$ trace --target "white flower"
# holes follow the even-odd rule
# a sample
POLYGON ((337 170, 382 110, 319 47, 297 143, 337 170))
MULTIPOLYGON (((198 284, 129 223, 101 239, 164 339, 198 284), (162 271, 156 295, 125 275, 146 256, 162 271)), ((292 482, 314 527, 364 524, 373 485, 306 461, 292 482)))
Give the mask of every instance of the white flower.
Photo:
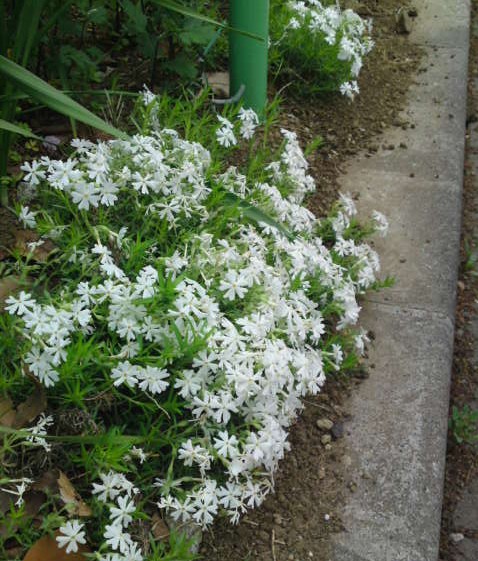
POLYGON ((216 132, 216 137, 218 142, 221 146, 228 147, 233 146, 237 144, 237 140, 234 134, 233 127, 232 123, 227 119, 219 115, 218 114, 218 119, 222 125, 216 132))
POLYGON ((126 360, 120 364, 111 371, 111 377, 114 381, 114 385, 118 386, 122 384, 126 384, 131 387, 137 386, 138 382, 138 367, 132 364, 126 360))
POLYGON ((259 120, 257 115, 253 109, 247 109, 241 108, 238 115, 241 122, 241 127, 240 132, 243 138, 247 139, 251 139, 253 136, 256 128, 259 123, 259 120))
POLYGON ((117 498, 117 506, 110 507, 110 514, 113 524, 118 524, 126 527, 130 524, 133 519, 131 514, 136 511, 136 507, 133 501, 126 496, 121 496, 117 498))
POLYGON ((164 380, 169 377, 169 373, 167 370, 151 366, 147 366, 138 370, 136 375, 138 380, 138 387, 144 391, 148 391, 154 394, 159 394, 166 390, 170 383, 164 380))
POLYGON ((133 542, 129 533, 123 531, 123 527, 119 524, 114 523, 105 526, 105 530, 103 534, 106 544, 110 546, 114 550, 119 550, 122 554, 126 554, 131 547, 133 546, 133 542))
POLYGON ((30 162, 26 162, 19 168, 25 172, 25 177, 24 175, 23 180, 33 186, 35 186, 39 184, 41 180, 45 178, 45 171, 40 168, 42 168, 41 164, 37 161, 30 162))
POLYGON ((76 553, 78 550, 78 544, 86 544, 85 533, 83 530, 84 525, 77 520, 69 520, 65 525, 60 527, 59 530, 62 535, 56 537, 59 547, 66 547, 66 553, 76 553))
POLYGON ((12 295, 8 297, 5 301, 6 305, 4 309, 10 313, 8 314, 22 316, 31 310, 35 305, 35 301, 30 294, 22 290, 17 297, 12 295))
POLYGON ((221 281, 218 289, 224 292, 224 297, 229 300, 233 300, 237 297, 241 299, 243 298, 247 292, 248 282, 244 275, 240 275, 238 271, 234 270, 229 270, 221 281))
POLYGON ((71 191, 71 197, 74 203, 78 204, 78 208, 87 211, 91 207, 89 206, 98 207, 99 197, 97 186, 91 183, 77 183, 71 191))
POLYGON ((36 221, 35 217, 36 213, 31 211, 30 210, 28 206, 22 206, 20 212, 18 216, 19 219, 23 224, 26 228, 35 228, 36 226, 36 221))

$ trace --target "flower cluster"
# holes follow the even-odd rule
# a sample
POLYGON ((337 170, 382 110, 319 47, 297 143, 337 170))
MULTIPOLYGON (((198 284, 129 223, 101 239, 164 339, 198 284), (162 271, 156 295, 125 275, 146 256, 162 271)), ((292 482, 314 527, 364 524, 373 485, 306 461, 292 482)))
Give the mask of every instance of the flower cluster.
MULTIPOLYGON (((272 487, 274 473, 288 448, 288 429, 302 407, 301 397, 319 392, 327 373, 339 370, 347 354, 363 352, 366 334, 354 329, 360 309, 356 298, 375 283, 380 261, 370 245, 354 239, 356 209, 352 198, 343 195, 331 217, 319 221, 303 204, 305 196, 316 188, 295 134, 282 130, 284 141, 278 157, 252 178, 235 168, 219 169, 211 152, 199 143, 183 139, 172 129, 159 129, 127 139, 104 142, 73 141, 74 155, 64 162, 43 158, 25 167, 27 183, 57 200, 66 209, 62 219, 53 220, 44 207, 34 212, 35 223, 65 251, 57 257, 63 268, 74 267, 76 277, 54 294, 43 298, 23 292, 7 299, 7 312, 18 317, 25 340, 23 367, 49 390, 64 391, 70 379, 81 380, 93 392, 111 391, 118 402, 147 404, 141 411, 155 410, 150 426, 175 418, 162 442, 145 439, 144 448, 131 448, 126 461, 139 460, 132 473, 139 473, 145 457, 156 468, 155 480, 135 485, 117 471, 101 472, 92 495, 109 510, 110 522, 104 526, 104 545, 112 551, 101 559, 142 559, 140 548, 128 531, 138 507, 137 502, 145 493, 175 521, 207 527, 221 511, 235 523, 248 508, 258 507, 272 487), (72 247, 65 242, 77 227, 85 230, 72 247), (227 208, 224 194, 231 194, 244 205, 227 208), (244 207, 257 211, 254 219, 246 220, 242 213, 244 207), (93 353, 91 361, 78 351, 93 353), (222 218, 225 210, 231 213, 228 222, 222 218)), ((235 122, 222 118, 211 139, 223 148, 235 144, 234 126, 239 125, 241 137, 251 138, 258 123, 254 113, 242 111, 235 122)), ((83 539, 82 527, 72 522, 57 540, 72 551, 83 539)), ((384 216, 376 214, 374 229, 385 230, 384 216)), ((32 438, 45 437, 46 419, 32 438)), ((25 207, 18 212, 28 221, 33 211, 25 207)), ((134 418, 130 431, 148 422, 134 418)))
POLYGON ((296 37, 299 42, 307 43, 309 37, 313 44, 317 46, 316 50, 317 64, 322 65, 323 70, 327 68, 329 62, 320 59, 327 56, 327 51, 318 47, 319 42, 331 47, 336 57, 336 64, 344 66, 347 70, 347 78, 339 84, 339 91, 344 95, 352 99, 359 91, 357 79, 363 64, 363 59, 371 50, 374 44, 370 37, 372 26, 371 20, 364 20, 351 9, 342 10, 338 5, 324 5, 318 0, 293 0, 286 5, 291 14, 279 41, 279 49, 282 42, 294 42, 296 37))

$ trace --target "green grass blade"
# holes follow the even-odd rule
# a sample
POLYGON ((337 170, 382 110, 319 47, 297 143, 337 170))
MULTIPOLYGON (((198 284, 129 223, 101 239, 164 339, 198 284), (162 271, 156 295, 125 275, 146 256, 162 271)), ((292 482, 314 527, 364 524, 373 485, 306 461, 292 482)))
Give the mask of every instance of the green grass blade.
POLYGON ((13 48, 13 59, 26 67, 33 44, 38 37, 38 30, 40 18, 44 5, 44 0, 23 0, 22 6, 18 18, 13 48))
POLYGON ((237 32, 244 35, 258 40, 264 43, 264 38, 258 35, 241 30, 232 28, 229 26, 212 18, 199 13, 199 12, 173 0, 152 0, 153 3, 175 12, 194 19, 228 30, 237 32))
POLYGON ((18 88, 28 94, 32 98, 50 108, 71 118, 118 138, 127 138, 126 133, 122 132, 91 112, 87 109, 31 72, 2 56, 0 56, 0 74, 2 74, 18 88))
POLYGON ((17 134, 24 136, 28 138, 33 138, 38 140, 42 140, 41 138, 30 131, 13 123, 7 121, 3 119, 0 119, 0 129, 5 130, 12 133, 17 134))
POLYGON ((233 206, 237 206, 241 211, 244 216, 257 223, 264 223, 275 228, 290 240, 294 238, 293 234, 289 231, 281 224, 274 219, 269 215, 257 207, 239 197, 233 193, 227 192, 224 198, 224 202, 228 205, 233 206))

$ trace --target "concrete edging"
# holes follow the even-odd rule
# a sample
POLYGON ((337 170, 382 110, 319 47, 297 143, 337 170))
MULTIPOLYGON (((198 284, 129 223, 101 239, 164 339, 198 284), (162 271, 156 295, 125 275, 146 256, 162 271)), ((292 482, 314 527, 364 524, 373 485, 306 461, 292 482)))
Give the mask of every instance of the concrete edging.
POLYGON ((384 133, 384 143, 396 145, 396 150, 382 150, 370 157, 360 155, 347 165, 347 172, 341 179, 341 190, 359 194, 359 209, 362 214, 375 208, 388 216, 391 228, 388 237, 375 243, 381 257, 383 272, 396 277, 395 287, 369 297, 364 306, 361 324, 375 333, 375 341, 369 355, 371 377, 358 388, 350 402, 351 421, 346 423, 345 448, 352 462, 346 475, 358 485, 356 491, 348 496, 341 515, 345 530, 333 537, 333 561, 437 561, 438 557, 446 446, 450 375, 453 353, 455 293, 458 270, 466 119, 466 104, 470 9, 469 0, 417 0, 418 17, 409 39, 423 46, 427 54, 427 71, 419 75, 409 95, 409 104, 403 115, 415 128, 389 130, 384 133))

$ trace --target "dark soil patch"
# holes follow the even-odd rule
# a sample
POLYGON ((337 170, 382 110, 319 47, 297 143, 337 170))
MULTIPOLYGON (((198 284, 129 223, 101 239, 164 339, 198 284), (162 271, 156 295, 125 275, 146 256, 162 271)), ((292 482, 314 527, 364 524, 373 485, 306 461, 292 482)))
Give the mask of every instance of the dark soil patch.
MULTIPOLYGON (((321 440, 325 433, 317 428, 316 421, 324 416, 338 423, 347 416, 341 404, 359 380, 352 378, 347 380, 328 380, 322 394, 306 401, 306 408, 291 431, 290 438, 292 449, 282 463, 276 480, 275 491, 260 508, 247 514, 236 528, 224 520, 220 521, 204 537, 200 552, 207 561, 289 561, 311 559, 322 561, 329 560, 329 535, 342 529, 340 520, 336 515, 346 493, 354 492, 354 482, 347 480, 346 467, 350 459, 344 455, 340 439, 324 445, 321 440)), ((353 102, 339 96, 311 100, 285 99, 280 125, 297 132, 303 147, 320 135, 324 141, 320 149, 309 156, 310 171, 317 181, 318 190, 310 199, 310 208, 320 216, 324 214, 337 197, 339 173, 345 160, 363 148, 371 152, 381 149, 377 137, 385 128, 392 126, 409 127, 408 123, 399 119, 398 114, 404 106, 407 92, 412 82, 422 56, 421 49, 409 42, 407 36, 397 33, 396 12, 407 4, 399 0, 366 0, 360 5, 364 15, 372 15, 374 19, 374 36, 376 47, 366 63, 359 81, 361 93, 353 102)))
MULTIPOLYGON (((477 266, 473 259, 478 253, 478 245, 476 221, 478 214, 478 208, 476 192, 477 182, 474 169, 469 159, 472 153, 475 158, 477 151, 472 148, 468 142, 466 147, 464 184, 463 217, 461 245, 461 264, 457 295, 454 353, 450 402, 450 411, 453 406, 460 408, 475 401, 478 395, 478 374, 475 354, 476 334, 472 333, 471 319, 478 317, 476 305, 478 294, 478 285, 477 266)), ((453 436, 449 434, 448 442, 441 538, 440 560, 445 561, 456 561, 456 550, 449 534, 457 531, 453 522, 453 514, 463 491, 472 480, 478 478, 478 447, 456 443, 453 436)), ((468 124, 475 123, 478 119, 478 88, 472 86, 478 75, 478 33, 471 34, 469 66, 468 93, 468 124)), ((472 2, 472 30, 476 27, 478 20, 478 4, 472 2)))

